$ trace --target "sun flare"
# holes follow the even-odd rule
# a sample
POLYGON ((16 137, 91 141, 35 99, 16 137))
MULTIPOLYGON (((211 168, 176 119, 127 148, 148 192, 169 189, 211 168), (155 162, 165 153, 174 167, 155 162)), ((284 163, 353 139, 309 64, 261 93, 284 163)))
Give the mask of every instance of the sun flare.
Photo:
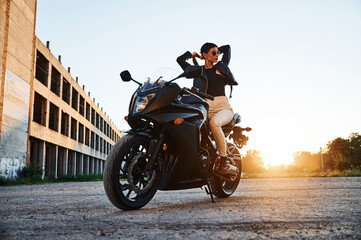
POLYGON ((285 165, 287 166, 291 164, 293 161, 293 156, 287 153, 283 153, 276 150, 271 149, 267 149, 262 152, 263 157, 265 166, 285 165))

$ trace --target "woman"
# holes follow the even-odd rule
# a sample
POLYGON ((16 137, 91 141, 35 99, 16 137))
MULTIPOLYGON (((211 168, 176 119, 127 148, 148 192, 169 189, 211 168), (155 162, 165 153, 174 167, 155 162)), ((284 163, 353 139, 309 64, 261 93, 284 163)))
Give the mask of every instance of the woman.
POLYGON ((208 116, 209 120, 209 125, 214 137, 220 156, 220 167, 216 170, 218 174, 237 174, 238 170, 235 166, 231 165, 227 159, 227 151, 226 153, 227 146, 224 134, 221 127, 229 123, 233 117, 233 111, 225 94, 225 85, 231 85, 231 93, 233 85, 238 85, 233 76, 233 75, 228 67, 230 60, 230 55, 231 53, 229 45, 224 45, 219 48, 213 43, 205 43, 201 48, 201 52, 200 56, 196 51, 192 54, 188 51, 177 58, 177 61, 184 71, 190 64, 186 61, 192 57, 194 64, 198 65, 196 58, 199 58, 206 61, 201 75, 193 80, 193 86, 197 88, 201 91, 211 95, 215 97, 213 101, 207 99, 209 106, 208 116), (223 54, 221 61, 218 62, 218 58, 220 54, 223 54))

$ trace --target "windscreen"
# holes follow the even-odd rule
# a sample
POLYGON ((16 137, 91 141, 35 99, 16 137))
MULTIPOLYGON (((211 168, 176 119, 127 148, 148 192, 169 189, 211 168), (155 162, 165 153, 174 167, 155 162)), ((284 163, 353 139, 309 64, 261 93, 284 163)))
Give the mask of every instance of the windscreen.
POLYGON ((141 88, 142 93, 143 92, 159 87, 165 83, 166 81, 161 78, 163 77, 158 77, 157 79, 153 79, 149 78, 148 79, 143 85, 141 88))

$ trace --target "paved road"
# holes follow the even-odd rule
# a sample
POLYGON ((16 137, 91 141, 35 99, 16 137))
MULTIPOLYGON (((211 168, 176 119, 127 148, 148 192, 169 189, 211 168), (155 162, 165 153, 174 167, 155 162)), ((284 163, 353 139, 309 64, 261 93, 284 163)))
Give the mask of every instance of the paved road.
POLYGON ((0 239, 267 239, 271 238, 284 239, 323 239, 361 239, 361 178, 286 178, 284 179, 246 179, 241 181, 236 193, 228 199, 217 199, 217 203, 212 203, 209 197, 200 189, 181 191, 158 192, 153 200, 141 210, 125 212, 113 207, 104 193, 102 182, 69 183, 49 184, 29 186, 0 187, 0 239))

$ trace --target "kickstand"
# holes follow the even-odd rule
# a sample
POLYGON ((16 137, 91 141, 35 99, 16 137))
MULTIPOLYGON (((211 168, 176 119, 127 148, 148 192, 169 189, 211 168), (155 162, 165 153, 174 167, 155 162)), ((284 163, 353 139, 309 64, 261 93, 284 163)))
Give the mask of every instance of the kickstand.
POLYGON ((211 196, 212 202, 213 203, 215 203, 215 200, 213 195, 211 186, 209 178, 207 178, 207 187, 205 187, 205 190, 207 194, 211 196))

